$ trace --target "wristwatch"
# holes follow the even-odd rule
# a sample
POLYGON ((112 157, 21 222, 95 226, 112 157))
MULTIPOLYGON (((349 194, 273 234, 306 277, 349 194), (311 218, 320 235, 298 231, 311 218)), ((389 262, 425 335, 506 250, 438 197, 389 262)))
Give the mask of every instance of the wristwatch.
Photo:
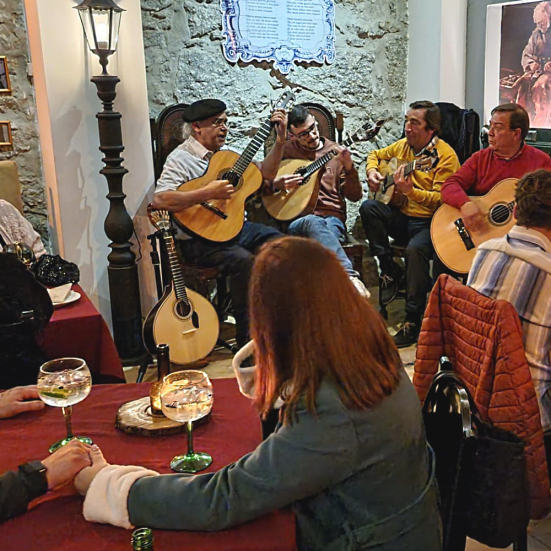
POLYGON ((22 481, 26 487, 30 499, 34 499, 44 494, 48 491, 48 482, 46 474, 46 468, 41 461, 31 461, 19 466, 19 471, 22 481))

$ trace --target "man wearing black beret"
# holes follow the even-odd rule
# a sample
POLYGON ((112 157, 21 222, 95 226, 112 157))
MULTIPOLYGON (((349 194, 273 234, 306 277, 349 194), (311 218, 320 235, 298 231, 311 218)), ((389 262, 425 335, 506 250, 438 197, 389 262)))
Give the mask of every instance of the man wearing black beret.
MULTIPOLYGON (((226 180, 214 180, 201 189, 190 191, 177 191, 178 187, 184 183, 201 176, 206 172, 211 156, 224 146, 228 131, 228 120, 225 103, 217 99, 205 99, 193 102, 184 112, 183 142, 167 158, 161 176, 157 183, 154 202, 156 207, 173 212, 178 212, 197 204, 217 199, 228 200, 234 191, 233 186, 226 180)), ((207 241, 198 237, 190 237, 178 228, 176 237, 181 253, 186 260, 205 267, 216 267, 229 277, 229 285, 236 325, 236 339, 238 347, 242 347, 249 340, 247 298, 250 273, 254 258, 253 254, 264 242, 282 235, 275 229, 261 224, 245 221, 243 228, 236 238, 226 243, 218 243, 207 241)), ((277 130, 277 140, 285 140, 286 116, 285 111, 275 111, 272 118, 277 130)), ((270 165, 278 162, 269 156, 264 162, 269 172, 278 168, 270 165)))

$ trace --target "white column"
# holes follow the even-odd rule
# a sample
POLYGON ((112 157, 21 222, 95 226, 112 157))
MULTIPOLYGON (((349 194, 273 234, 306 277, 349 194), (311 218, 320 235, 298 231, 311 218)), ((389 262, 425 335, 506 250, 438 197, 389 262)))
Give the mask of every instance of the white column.
MULTIPOLYGON (((24 0, 35 80, 40 136, 51 224, 60 251, 65 258, 78 264, 81 272, 81 284, 106 320, 110 320, 110 310, 107 271, 108 240, 102 228, 108 209, 106 180, 98 171, 103 167, 96 116, 102 107, 90 78, 102 72, 97 57, 88 51, 77 10, 73 9, 79 1, 24 0)), ((143 308, 146 312, 154 302, 154 283, 145 236, 150 229, 144 220, 145 210, 154 182, 140 4, 139 0, 117 0, 119 5, 126 10, 122 15, 118 51, 110 59, 108 71, 120 77, 114 109, 122 114, 123 151, 124 165, 129 171, 123 181, 127 210, 134 220, 141 244, 143 258, 139 265, 143 308)))

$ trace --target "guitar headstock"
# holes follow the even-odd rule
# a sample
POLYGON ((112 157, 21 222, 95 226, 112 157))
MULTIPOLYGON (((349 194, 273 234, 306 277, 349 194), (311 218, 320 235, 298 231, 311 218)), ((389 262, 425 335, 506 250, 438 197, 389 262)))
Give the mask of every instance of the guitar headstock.
POLYGON ((281 95, 279 99, 274 102, 272 106, 272 111, 280 109, 285 109, 289 110, 293 108, 294 104, 296 98, 294 93, 288 89, 281 95))
POLYGON ((435 148, 432 152, 428 152, 424 155, 414 160, 414 170, 422 171, 423 172, 427 172, 432 169, 438 165, 439 157, 437 152, 435 148))
POLYGON ((369 141, 376 137, 382 127, 387 122, 383 119, 379 119, 374 125, 369 122, 364 123, 356 132, 345 141, 343 145, 347 146, 355 142, 362 141, 369 141))
POLYGON ((414 161, 415 165, 413 169, 426 172, 436 167, 439 161, 439 157, 438 152, 436 148, 439 140, 438 136, 435 135, 423 150, 419 153, 419 157, 414 161))
POLYGON ((150 223, 158 230, 165 232, 170 232, 171 226, 170 215, 168 211, 160 209, 155 209, 152 204, 149 204, 147 208, 147 213, 150 223))

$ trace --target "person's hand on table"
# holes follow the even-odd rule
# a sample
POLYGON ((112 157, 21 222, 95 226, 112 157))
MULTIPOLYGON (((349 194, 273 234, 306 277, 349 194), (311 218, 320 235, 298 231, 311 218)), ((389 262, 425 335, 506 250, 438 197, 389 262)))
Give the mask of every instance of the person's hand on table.
POLYGON ((29 386, 15 387, 0 394, 0 419, 9 418, 24 412, 42 410, 46 405, 39 399, 36 385, 29 386))
POLYGON ((81 471, 75 478, 75 487, 81 495, 85 496, 95 476, 105 467, 109 466, 109 464, 105 459, 99 447, 95 446, 91 446, 90 453, 91 465, 81 471))
POLYGON ((79 472, 92 464, 92 460, 91 455, 94 451, 92 446, 83 443, 75 439, 59 449, 48 457, 41 461, 46 468, 46 476, 48 483, 48 489, 53 490, 57 489, 72 481, 79 472))

